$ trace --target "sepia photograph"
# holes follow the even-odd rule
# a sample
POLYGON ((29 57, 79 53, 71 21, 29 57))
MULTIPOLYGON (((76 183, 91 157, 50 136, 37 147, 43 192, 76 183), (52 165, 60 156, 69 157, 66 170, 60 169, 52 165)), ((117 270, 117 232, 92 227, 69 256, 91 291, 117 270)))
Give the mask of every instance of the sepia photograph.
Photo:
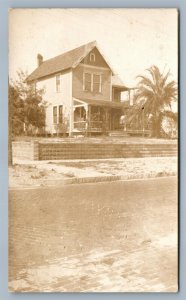
POLYGON ((9 12, 9 32, 8 141, 9 187, 8 212, 9 233, 8 250, 9 262, 8 287, 10 292, 163 292, 178 293, 178 182, 179 91, 178 72, 178 30, 179 14, 176 8, 141 9, 133 8, 60 8, 56 9, 22 8, 11 8, 9 12))

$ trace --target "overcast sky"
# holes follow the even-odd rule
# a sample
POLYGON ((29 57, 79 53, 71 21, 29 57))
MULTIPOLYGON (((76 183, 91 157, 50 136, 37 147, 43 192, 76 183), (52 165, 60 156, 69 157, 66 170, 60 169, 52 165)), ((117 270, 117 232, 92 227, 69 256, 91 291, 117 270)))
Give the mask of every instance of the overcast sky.
POLYGON ((152 65, 157 65, 162 71, 170 69, 172 74, 172 79, 177 80, 177 65, 178 59, 177 39, 178 35, 177 22, 177 13, 176 9, 11 9, 9 19, 9 67, 10 77, 15 79, 17 70, 21 69, 30 73, 36 68, 37 64, 36 58, 38 53, 42 53, 44 60, 51 58, 88 42, 95 40, 110 64, 126 85, 133 86, 136 84, 136 76, 144 73, 144 70, 152 65))

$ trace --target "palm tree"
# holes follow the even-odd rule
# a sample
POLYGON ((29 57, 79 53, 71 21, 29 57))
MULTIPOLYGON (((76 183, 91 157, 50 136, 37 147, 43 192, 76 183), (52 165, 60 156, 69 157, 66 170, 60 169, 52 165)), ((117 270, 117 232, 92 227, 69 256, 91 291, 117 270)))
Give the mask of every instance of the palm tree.
POLYGON ((132 119, 137 117, 143 121, 140 122, 147 122, 147 119, 149 119, 151 123, 152 129, 152 136, 157 137, 161 137, 161 123, 164 117, 168 115, 168 116, 172 115, 174 119, 173 112, 171 115, 171 103, 177 99, 177 86, 175 81, 168 81, 170 75, 170 71, 165 74, 160 72, 159 68, 156 66, 152 66, 146 70, 150 76, 144 76, 140 75, 136 78, 140 79, 138 83, 137 90, 135 97, 135 104, 134 109, 131 109, 128 118, 129 116, 130 120, 132 115, 132 119))

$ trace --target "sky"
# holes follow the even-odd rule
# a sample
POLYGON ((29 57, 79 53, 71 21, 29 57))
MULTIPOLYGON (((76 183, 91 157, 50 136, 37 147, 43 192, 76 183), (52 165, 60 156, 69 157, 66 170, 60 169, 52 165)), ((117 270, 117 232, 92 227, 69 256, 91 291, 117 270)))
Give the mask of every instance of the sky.
POLYGON ((99 48, 113 69, 120 77, 126 86, 132 87, 136 85, 137 81, 137 76, 145 74, 145 70, 153 65, 157 65, 162 72, 171 71, 172 79, 177 81, 178 71, 178 31, 177 20, 178 14, 176 9, 90 9, 11 9, 9 13, 9 75, 11 79, 16 79, 18 69, 26 71, 30 74, 37 66, 37 54, 40 53, 45 60, 92 41, 96 40, 99 48))

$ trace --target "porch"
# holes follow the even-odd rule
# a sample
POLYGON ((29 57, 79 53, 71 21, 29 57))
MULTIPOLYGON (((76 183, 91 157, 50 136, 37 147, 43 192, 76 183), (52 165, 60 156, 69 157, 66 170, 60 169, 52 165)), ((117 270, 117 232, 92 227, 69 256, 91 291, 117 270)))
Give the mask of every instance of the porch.
POLYGON ((122 115, 123 115, 126 107, 126 103, 116 103, 111 101, 93 100, 84 100, 74 99, 73 108, 73 134, 82 134, 86 135, 97 134, 105 134, 113 130, 120 130, 121 128, 120 120, 122 115))

